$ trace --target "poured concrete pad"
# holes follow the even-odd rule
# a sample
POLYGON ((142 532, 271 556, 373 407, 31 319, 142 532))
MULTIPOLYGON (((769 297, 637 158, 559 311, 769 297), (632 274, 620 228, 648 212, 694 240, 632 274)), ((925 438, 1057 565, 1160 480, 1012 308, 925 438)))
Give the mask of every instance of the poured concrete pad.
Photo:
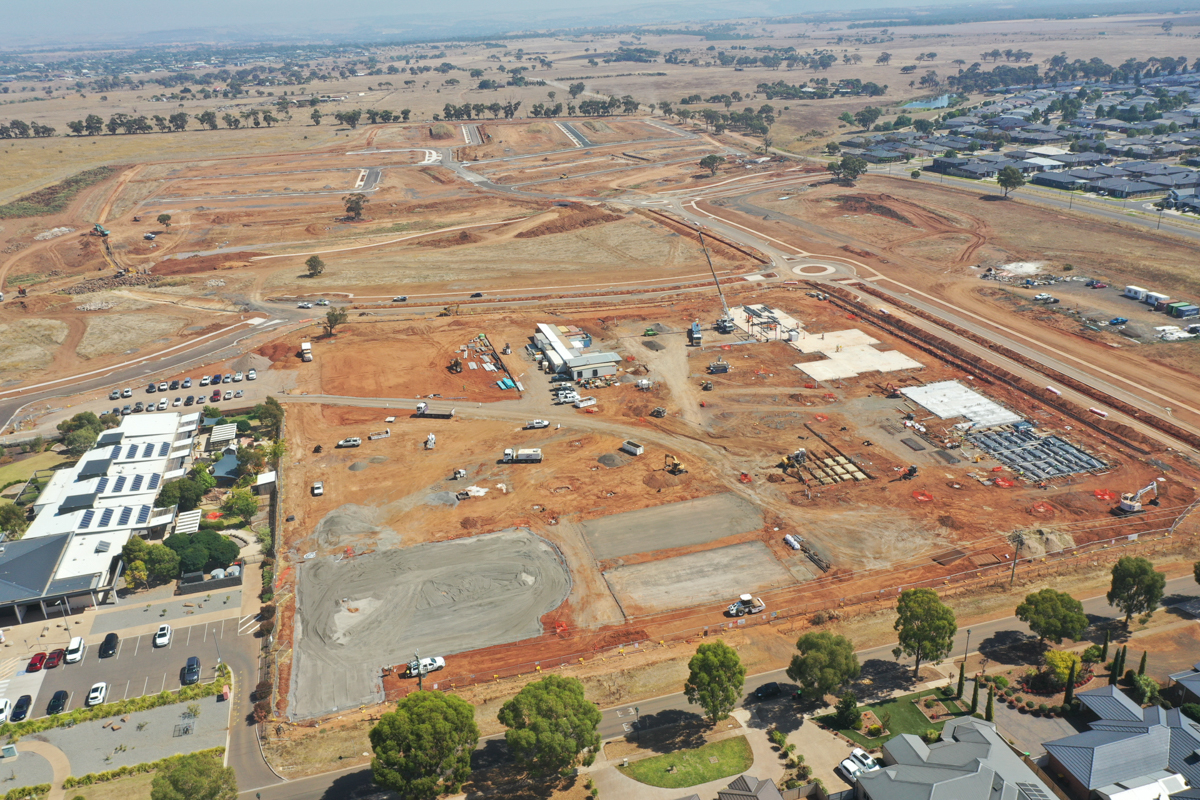
POLYGON ((639 615, 665 609, 679 608, 735 599, 739 594, 792 585, 798 582, 775 558, 765 543, 754 541, 687 555, 612 569, 605 572, 604 576, 626 615, 639 615))
POLYGON ((443 656, 537 636, 543 633, 539 618, 562 603, 570 590, 570 577, 559 553, 548 543, 523 528, 447 542, 423 544, 345 560, 317 559, 298 566, 296 636, 289 714, 299 720, 366 703, 383 702, 380 668, 408 662, 418 648, 422 656, 443 656))
POLYGON ((801 363, 794 365, 814 379, 821 381, 852 378, 867 372, 890 372, 924 368, 921 363, 896 350, 881 351, 868 344, 844 345, 840 350, 834 348, 818 351, 827 357, 823 361, 801 363))
POLYGON ((960 417, 966 418, 980 428, 1014 424, 1021 421, 1021 417, 992 400, 957 381, 950 380, 901 389, 902 394, 918 403, 939 417, 945 419, 960 417))
POLYGON ((607 559, 638 553, 695 545, 759 529, 763 524, 761 513, 752 504, 735 494, 726 493, 627 512, 590 520, 581 524, 589 546, 597 559, 607 559))

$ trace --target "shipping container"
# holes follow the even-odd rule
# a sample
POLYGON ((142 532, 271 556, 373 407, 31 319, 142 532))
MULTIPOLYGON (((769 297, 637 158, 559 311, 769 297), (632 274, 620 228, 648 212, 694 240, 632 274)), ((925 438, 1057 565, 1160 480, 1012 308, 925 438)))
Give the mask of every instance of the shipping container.
POLYGON ((1172 316, 1179 318, 1187 318, 1200 316, 1200 307, 1188 304, 1178 307, 1172 309, 1172 316))
POLYGON ((1143 300, 1148 292, 1147 290, 1136 286, 1130 285, 1125 287, 1124 296, 1138 300, 1143 300))
POLYGON ((1169 303, 1169 298, 1167 299, 1160 300, 1154 303, 1154 310, 1159 311, 1166 311, 1168 307, 1169 303))

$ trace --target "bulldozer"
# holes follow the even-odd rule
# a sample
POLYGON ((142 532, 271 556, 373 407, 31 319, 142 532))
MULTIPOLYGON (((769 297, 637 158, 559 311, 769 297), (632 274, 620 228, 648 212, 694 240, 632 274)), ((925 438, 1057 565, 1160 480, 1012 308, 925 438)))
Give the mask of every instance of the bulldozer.
POLYGON ((461 373, 463 370, 463 364, 461 359, 455 356, 449 364, 448 369, 450 373, 455 374, 461 373))
POLYGON ((679 475, 686 474, 688 471, 684 465, 673 455, 665 454, 664 470, 673 475, 679 475))
POLYGON ((649 416, 656 418, 661 418, 665 417, 666 413, 665 407, 655 407, 649 416))
POLYGON ((438 317, 458 316, 459 304, 455 304, 453 305, 444 307, 442 311, 438 313, 438 317))
POLYGON ((643 337, 654 337, 660 334, 656 329, 651 327, 647 327, 643 333, 643 337))

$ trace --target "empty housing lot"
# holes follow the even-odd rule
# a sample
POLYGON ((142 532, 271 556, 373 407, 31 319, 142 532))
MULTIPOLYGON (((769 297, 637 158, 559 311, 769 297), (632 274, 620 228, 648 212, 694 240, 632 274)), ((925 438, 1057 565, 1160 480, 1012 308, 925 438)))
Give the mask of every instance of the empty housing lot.
POLYGON ((590 547, 597 559, 615 558, 636 553, 697 545, 727 537, 756 530, 763 525, 761 512, 746 500, 732 493, 724 493, 687 501, 617 514, 588 521, 582 524, 590 547))

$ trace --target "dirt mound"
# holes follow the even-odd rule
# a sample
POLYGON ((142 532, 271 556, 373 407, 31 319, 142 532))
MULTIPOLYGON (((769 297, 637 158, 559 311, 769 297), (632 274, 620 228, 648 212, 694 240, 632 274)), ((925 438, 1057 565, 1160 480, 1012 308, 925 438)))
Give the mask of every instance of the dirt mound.
POLYGON ((168 259, 160 262, 154 266, 154 274, 159 276, 172 275, 182 275, 214 270, 229 269, 247 265, 252 258, 267 254, 253 251, 243 251, 245 252, 227 253, 205 256, 197 256, 181 259, 168 259))
POLYGON ((88 280, 61 290, 63 294, 74 295, 87 294, 111 289, 140 286, 156 286, 160 281, 160 277, 136 273, 117 277, 113 276, 88 280))
POLYGON ((284 342, 275 342, 263 346, 256 351, 258 355, 264 358, 270 363, 274 363, 286 361, 291 358, 295 358, 297 348, 284 342))
POLYGON ((453 139, 456 135, 454 128, 444 123, 439 123, 431 126, 429 133, 430 137, 438 140, 453 139))
POLYGON ((252 353, 248 353, 230 363, 230 368, 236 372, 248 372, 252 369, 257 370, 266 370, 272 365, 272 359, 265 356, 252 353))
POLYGON ((836 196, 830 199, 838 203, 842 210, 853 213, 865 214, 873 214, 897 221, 910 226, 916 227, 912 221, 885 203, 893 198, 883 195, 872 198, 856 195, 836 196))
POLYGON ((327 226, 315 223, 306 226, 305 231, 307 234, 317 236, 327 234, 328 230, 327 226))
POLYGON ((416 244, 421 247, 444 248, 452 247, 477 243, 483 241, 482 237, 468 231, 461 231, 456 234, 448 234, 440 237, 436 237, 419 240, 416 244))
POLYGON ((659 489, 680 486, 688 483, 691 479, 690 473, 685 473, 678 475, 674 475, 662 470, 650 473, 643 479, 643 483, 650 488, 659 489))
POLYGON ((556 219, 548 221, 516 234, 514 238, 531 238, 570 231, 622 220, 623 216, 606 212, 599 208, 580 204, 570 204, 567 212, 563 213, 556 219))
POLYGON ((666 346, 662 343, 654 339, 644 339, 641 343, 648 349, 657 352, 665 350, 666 346))

